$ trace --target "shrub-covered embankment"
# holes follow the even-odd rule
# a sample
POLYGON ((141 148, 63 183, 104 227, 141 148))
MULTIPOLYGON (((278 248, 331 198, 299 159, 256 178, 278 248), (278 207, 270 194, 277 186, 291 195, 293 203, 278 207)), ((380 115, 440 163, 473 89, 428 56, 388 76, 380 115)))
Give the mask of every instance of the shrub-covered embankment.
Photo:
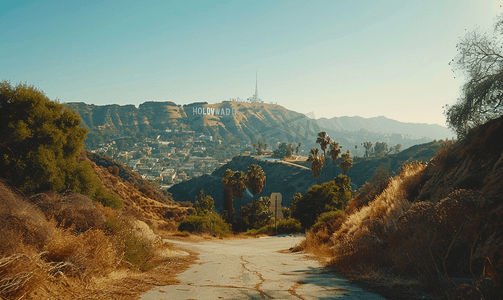
POLYGON ((503 117, 489 122, 473 131, 464 139, 456 143, 445 142, 444 146, 428 164, 414 163, 403 166, 400 174, 390 179, 385 176, 378 180, 371 181, 361 187, 358 194, 350 200, 344 213, 336 215, 322 224, 318 224, 309 231, 304 247, 314 252, 324 248, 323 254, 331 256, 331 265, 348 274, 362 278, 372 273, 375 279, 383 280, 390 286, 396 284, 408 284, 447 299, 500 299, 503 286, 503 195, 503 117))

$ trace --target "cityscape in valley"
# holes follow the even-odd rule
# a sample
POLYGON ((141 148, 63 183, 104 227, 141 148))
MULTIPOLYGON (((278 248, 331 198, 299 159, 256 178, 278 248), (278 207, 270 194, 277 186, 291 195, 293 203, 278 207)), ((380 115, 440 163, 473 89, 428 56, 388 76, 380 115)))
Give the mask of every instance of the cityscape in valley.
POLYGON ((370 119, 350 117, 327 119, 312 119, 302 114, 291 111, 276 104, 266 104, 258 97, 258 86, 256 81, 255 93, 245 101, 237 98, 217 104, 195 103, 181 106, 171 102, 145 102, 138 107, 113 105, 105 106, 88 105, 83 103, 68 103, 64 105, 78 112, 83 121, 83 126, 91 130, 86 141, 86 148, 90 151, 106 155, 122 163, 148 180, 157 184, 159 188, 167 190, 175 184, 213 172, 227 163, 236 155, 256 155, 267 156, 274 160, 281 160, 285 153, 277 154, 280 148, 291 149, 288 156, 295 155, 297 161, 306 161, 310 149, 315 146, 314 141, 318 132, 325 131, 336 137, 345 151, 350 150, 353 157, 378 157, 385 154, 396 153, 414 145, 452 138, 452 134, 447 128, 435 125, 403 123, 387 119, 383 117, 370 119))

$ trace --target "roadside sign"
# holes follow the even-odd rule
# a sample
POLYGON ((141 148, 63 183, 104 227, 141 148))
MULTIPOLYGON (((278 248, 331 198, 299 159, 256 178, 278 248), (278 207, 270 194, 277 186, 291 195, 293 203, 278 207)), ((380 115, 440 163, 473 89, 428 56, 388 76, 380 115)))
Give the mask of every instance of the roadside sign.
POLYGON ((272 212, 275 219, 281 219, 283 218, 282 209, 282 197, 281 193, 272 193, 270 197, 271 204, 269 208, 270 212, 272 212))

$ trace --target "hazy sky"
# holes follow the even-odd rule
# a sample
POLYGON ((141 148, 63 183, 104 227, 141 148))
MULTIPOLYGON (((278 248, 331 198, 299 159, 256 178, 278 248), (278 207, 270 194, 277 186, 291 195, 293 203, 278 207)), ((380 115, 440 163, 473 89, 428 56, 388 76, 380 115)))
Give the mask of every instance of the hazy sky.
POLYGON ((10 79, 11 83, 26 82, 43 90, 49 98, 67 102, 81 102, 97 104, 140 104, 146 101, 172 101, 181 104, 203 101, 214 103, 237 97, 244 99, 252 96, 255 90, 255 75, 257 71, 259 95, 266 103, 273 102, 302 113, 314 113, 315 117, 353 116, 372 117, 383 116, 400 121, 445 124, 442 105, 456 102, 463 79, 452 71, 448 63, 456 54, 456 44, 462 35, 478 26, 484 30, 491 28, 495 15, 503 12, 503 0, 388 0, 274 1, 7 1, 0 10, 0 79, 10 79))

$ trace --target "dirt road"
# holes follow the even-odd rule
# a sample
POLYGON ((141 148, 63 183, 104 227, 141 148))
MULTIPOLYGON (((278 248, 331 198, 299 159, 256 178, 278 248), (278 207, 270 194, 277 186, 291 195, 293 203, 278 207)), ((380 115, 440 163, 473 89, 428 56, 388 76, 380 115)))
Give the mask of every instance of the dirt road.
POLYGON ((309 259, 306 255, 298 253, 284 253, 278 252, 294 246, 302 240, 303 236, 279 236, 254 239, 230 240, 222 240, 197 243, 175 242, 179 245, 199 253, 199 260, 192 266, 178 277, 182 283, 177 285, 157 287, 143 295, 141 299, 145 300, 174 299, 329 299, 384 299, 377 295, 366 292, 359 288, 351 285, 344 280, 333 275, 330 270, 322 266, 316 261, 309 259))

